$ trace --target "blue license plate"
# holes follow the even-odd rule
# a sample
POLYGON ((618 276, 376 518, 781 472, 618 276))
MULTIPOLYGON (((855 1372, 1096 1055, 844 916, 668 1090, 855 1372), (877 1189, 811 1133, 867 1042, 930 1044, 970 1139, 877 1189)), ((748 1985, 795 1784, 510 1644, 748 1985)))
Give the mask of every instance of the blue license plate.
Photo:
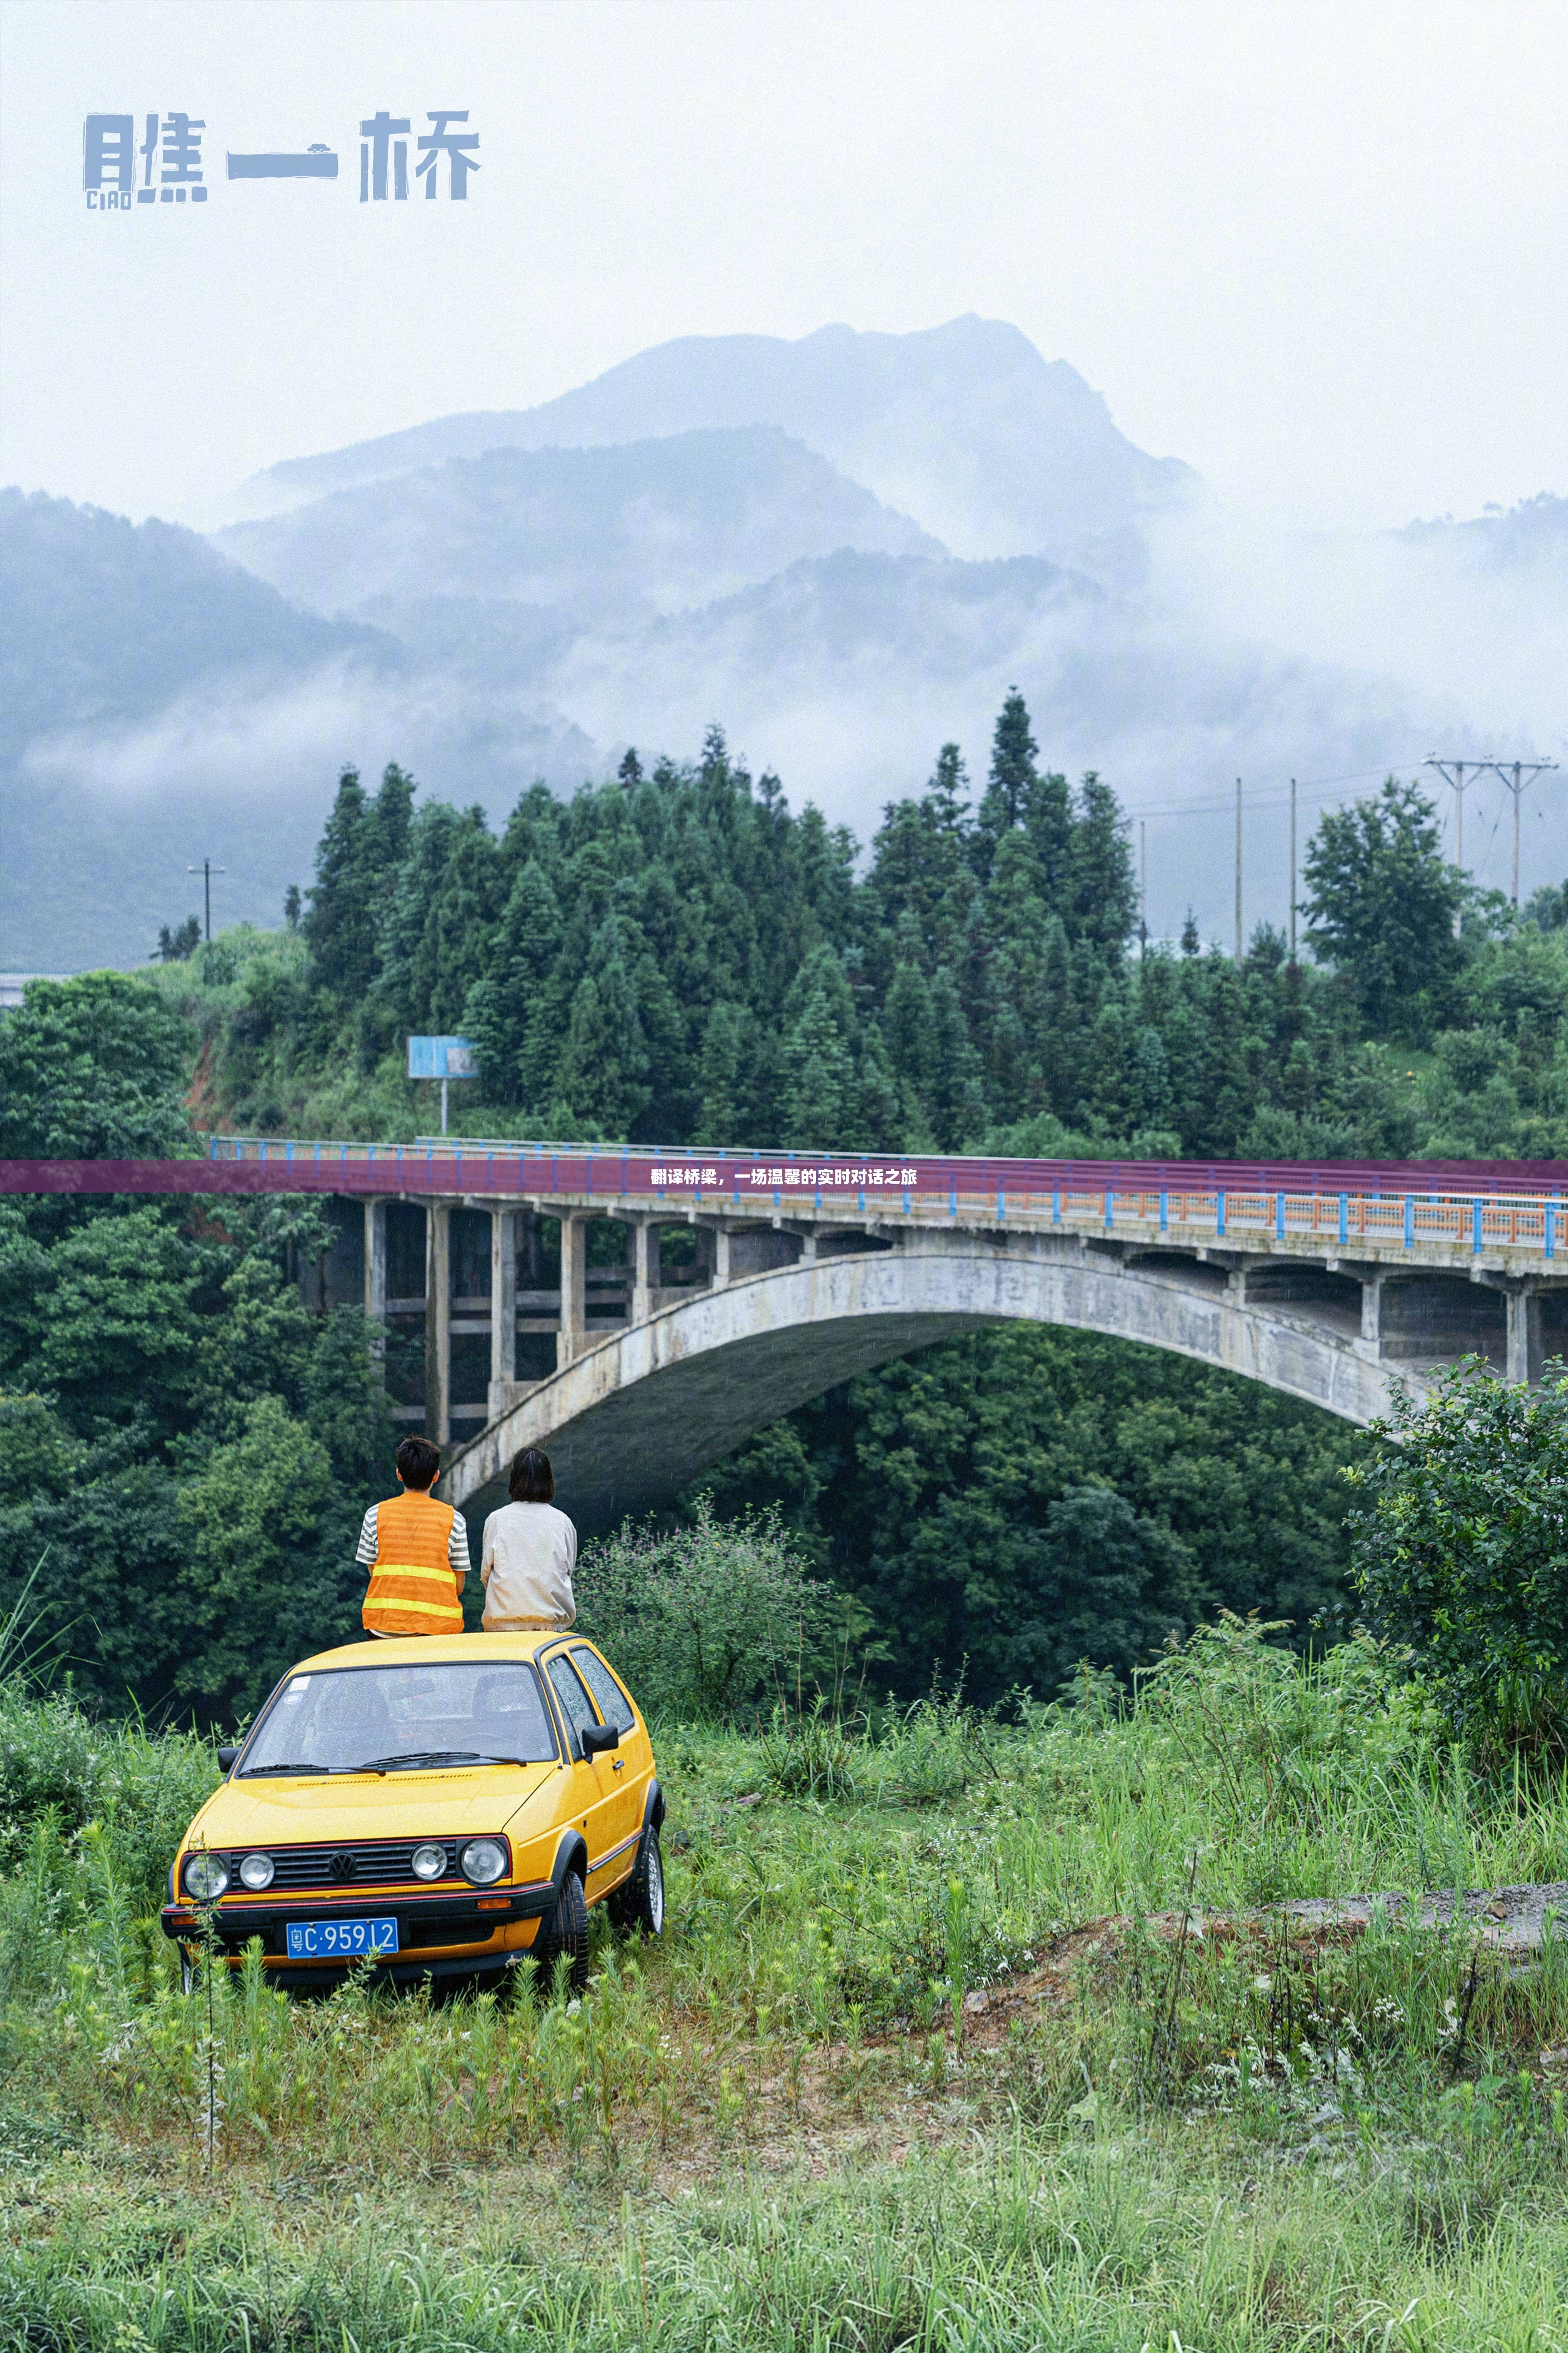
POLYGON ((398 1923, 395 1917, 383 1917, 287 1923, 287 1955, 291 1958, 349 1959, 395 1952, 399 1949, 398 1923))

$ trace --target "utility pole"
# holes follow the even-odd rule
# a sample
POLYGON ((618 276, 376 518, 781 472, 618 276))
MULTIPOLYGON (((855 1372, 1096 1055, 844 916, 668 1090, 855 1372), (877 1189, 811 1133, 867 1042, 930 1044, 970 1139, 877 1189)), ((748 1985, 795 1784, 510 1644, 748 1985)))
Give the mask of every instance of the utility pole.
POLYGON ((1289 808, 1289 961, 1294 965, 1297 958, 1297 917, 1296 898, 1297 878, 1297 780, 1293 776, 1290 780, 1289 808))
POLYGON ((1235 894, 1235 960, 1239 967, 1242 956, 1243 916, 1242 873, 1242 779, 1238 776, 1236 781, 1235 894))
POLYGON ((1146 820, 1140 819, 1140 934, 1141 961, 1145 960, 1148 934, 1146 892, 1146 820))
POLYGON ((210 860, 205 859, 200 867, 187 865, 187 873, 202 872, 204 879, 205 911, 205 936, 207 943, 211 942, 211 907, 210 886, 212 873, 225 874, 227 871, 226 867, 213 865, 210 860))
POLYGON ((1493 772, 1510 792, 1513 798, 1511 881, 1511 902, 1516 910, 1519 902, 1521 804, 1522 790, 1542 773, 1555 770, 1558 764, 1551 759, 1530 761, 1514 760, 1510 765, 1494 760, 1477 763, 1493 772))
MULTIPOLYGON (((1455 865, 1463 870, 1463 814, 1466 767, 1485 767, 1493 764, 1486 761, 1468 762, 1429 754, 1424 765, 1430 766, 1456 791, 1456 848, 1455 865)), ((1455 936, 1458 937, 1461 928, 1461 913, 1456 910, 1453 926, 1455 936)))

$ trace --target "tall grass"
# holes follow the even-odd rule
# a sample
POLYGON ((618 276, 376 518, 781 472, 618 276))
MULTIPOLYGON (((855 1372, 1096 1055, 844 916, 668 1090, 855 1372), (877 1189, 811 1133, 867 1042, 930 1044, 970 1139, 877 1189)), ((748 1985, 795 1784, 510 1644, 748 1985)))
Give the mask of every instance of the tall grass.
POLYGON ((1498 2157, 1498 2176, 1484 2195, 1425 2163, 1381 2154, 1353 2179, 1267 2175, 1226 2196, 1206 2167, 1152 2151, 1137 2166, 1119 2143, 1043 2143, 1013 2132, 982 2162, 923 2161, 866 2184, 832 2184, 780 2203, 761 2188, 690 2213, 612 2193, 525 2233, 518 2217, 472 2224, 469 2246, 453 2250, 443 2213, 327 2228, 316 2240, 194 2213, 66 2230, 0 2269, 0 2335, 9 2343, 101 2353, 244 2353, 285 2347, 321 2353, 497 2353, 524 2346, 573 2353, 768 2353, 798 2347, 815 2353, 1548 2353, 1563 2345, 1568 2294, 1568 2228, 1539 2166, 1498 2157))
POLYGON ((328 2001, 290 2004, 252 1954, 184 1998, 155 1916, 167 1852, 216 1770, 203 1744, 91 1725, 65 1702, 0 1691, 5 1875, 0 1885, 0 2160, 69 2177, 68 2147, 91 2147, 125 2209, 54 2203, 47 2231, 18 2230, 0 2274, 0 2341, 69 2347, 448 2346, 1152 2346, 1550 2345, 1568 2285, 1561 2181, 1568 2156, 1568 1939, 1518 1975, 1471 1940, 1392 1908, 1363 1936, 1303 1935, 1255 1908, 1281 1896, 1498 1884, 1568 1875, 1568 1793, 1560 1778, 1480 1780, 1368 1643, 1303 1666, 1234 1620, 1172 1651, 1127 1700, 1091 1675, 1070 1704, 982 1723, 955 1702, 811 1721, 834 1769, 796 1773, 803 1726, 749 1738, 703 1725, 661 1729, 670 1928, 656 1945, 621 1943, 595 1912, 592 1986, 580 2001, 522 1971, 478 2000, 393 1999, 367 1968, 328 2001), (940 2154, 867 2172, 859 2189, 758 2189, 817 2150, 895 2133, 940 2154), (470 2199, 452 2237, 409 2221, 456 2181, 494 2184, 510 2221, 498 2240, 470 2199), (140 2237, 152 2179, 197 2203, 175 2237, 140 2237), (338 2185, 300 2234, 275 2201, 293 2180, 338 2185), (704 2187, 689 2211, 647 2199, 672 2166, 704 2187), (357 2236, 333 2219, 346 2196, 365 2200, 357 2236))

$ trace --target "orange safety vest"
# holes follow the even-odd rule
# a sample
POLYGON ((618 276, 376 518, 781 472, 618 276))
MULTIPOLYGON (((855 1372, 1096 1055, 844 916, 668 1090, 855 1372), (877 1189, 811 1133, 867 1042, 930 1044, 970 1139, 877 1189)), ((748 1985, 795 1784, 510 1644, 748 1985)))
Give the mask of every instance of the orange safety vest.
POLYGON ((463 1632, 464 1619, 455 1575, 449 1565, 448 1544, 456 1511, 421 1493, 408 1492, 377 1504, 377 1551, 362 1614, 365 1630, 381 1634, 431 1635, 463 1632))

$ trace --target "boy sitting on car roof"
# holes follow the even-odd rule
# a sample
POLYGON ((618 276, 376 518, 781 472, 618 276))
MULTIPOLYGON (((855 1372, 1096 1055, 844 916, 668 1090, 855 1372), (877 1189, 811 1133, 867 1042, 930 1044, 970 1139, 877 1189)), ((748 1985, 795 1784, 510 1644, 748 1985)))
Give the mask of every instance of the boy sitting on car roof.
POLYGON ((403 1493, 371 1506, 364 1514, 355 1560, 372 1571, 361 1618, 366 1631, 375 1636, 440 1635, 464 1631, 460 1595, 469 1567, 467 1525, 460 1513, 429 1495, 440 1468, 440 1450, 423 1437, 410 1436, 399 1442, 394 1461, 403 1493))

